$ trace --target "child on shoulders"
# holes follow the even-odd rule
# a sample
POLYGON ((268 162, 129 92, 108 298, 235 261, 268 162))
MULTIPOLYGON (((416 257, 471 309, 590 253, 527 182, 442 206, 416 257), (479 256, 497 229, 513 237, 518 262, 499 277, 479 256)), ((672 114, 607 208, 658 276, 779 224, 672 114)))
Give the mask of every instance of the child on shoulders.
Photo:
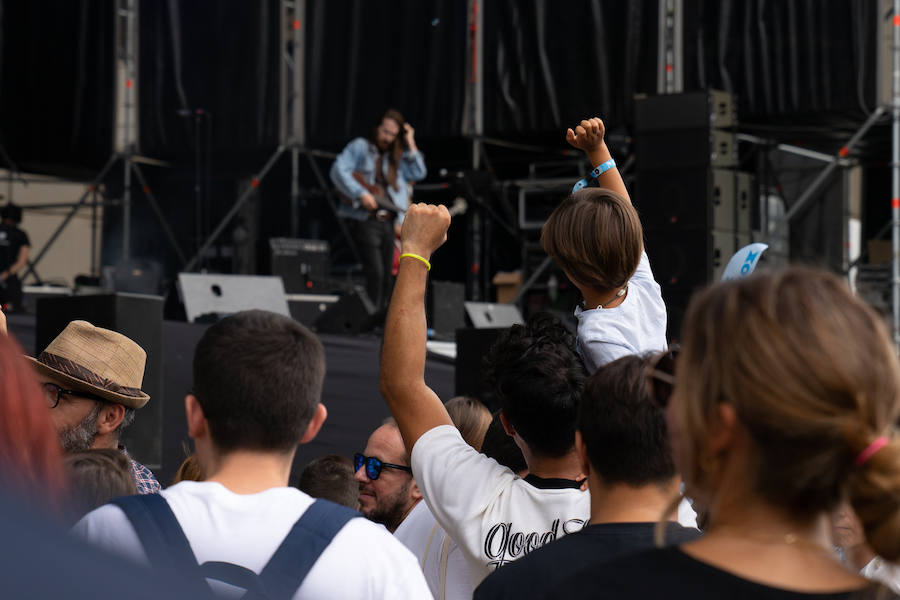
POLYGON ((605 126, 599 118, 592 118, 567 131, 567 142, 584 151, 595 168, 592 173, 600 187, 587 187, 575 191, 558 206, 542 228, 542 247, 581 292, 585 301, 576 308, 578 350, 590 374, 604 364, 623 356, 666 349, 666 311, 659 284, 654 280, 644 248, 641 222, 604 140, 605 126))

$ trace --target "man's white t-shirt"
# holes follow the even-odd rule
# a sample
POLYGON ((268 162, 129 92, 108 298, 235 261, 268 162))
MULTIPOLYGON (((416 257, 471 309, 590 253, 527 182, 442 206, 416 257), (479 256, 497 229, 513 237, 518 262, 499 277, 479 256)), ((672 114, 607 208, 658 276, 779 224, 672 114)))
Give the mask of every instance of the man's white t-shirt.
MULTIPOLYGON (((258 574, 268 562, 295 523, 314 500, 295 488, 281 487, 246 495, 233 493, 219 483, 185 481, 160 492, 171 508, 189 541, 198 563, 221 561, 242 566, 258 574)), ((293 598, 297 599, 430 598, 430 592, 414 556, 382 527, 362 518, 353 518, 341 529, 316 562, 293 598)), ((115 505, 105 505, 89 513, 74 526, 73 533, 87 541, 142 564, 148 564, 148 559, 136 533, 124 512, 115 505)))
POLYGON ((590 516, 590 499, 588 493, 575 488, 544 489, 533 486, 493 460, 477 452, 463 440, 457 429, 449 424, 431 429, 421 436, 412 449, 411 464, 417 484, 437 521, 458 544, 469 566, 469 571, 474 587, 492 571, 566 534, 580 530, 590 516))
POLYGON ((593 373, 601 366, 624 356, 665 350, 667 346, 666 335, 666 311, 659 284, 654 280, 646 252, 642 252, 638 268, 628 283, 627 294, 623 302, 616 307, 599 309, 583 309, 577 306, 574 314, 578 321, 577 334, 577 348, 589 373, 593 373))
POLYGON ((471 600, 474 590, 466 561, 461 550, 438 523, 424 501, 419 501, 394 532, 395 537, 400 541, 416 556, 423 571, 428 585, 435 600, 471 600))

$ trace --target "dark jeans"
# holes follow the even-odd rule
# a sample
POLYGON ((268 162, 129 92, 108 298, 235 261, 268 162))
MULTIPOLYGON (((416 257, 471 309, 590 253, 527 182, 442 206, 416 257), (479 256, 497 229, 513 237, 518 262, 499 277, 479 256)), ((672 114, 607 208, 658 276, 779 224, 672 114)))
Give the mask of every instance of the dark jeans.
POLYGON ((392 277, 391 272, 395 234, 392 222, 371 218, 365 221, 357 222, 355 230, 355 237, 364 271, 366 282, 366 291, 375 308, 379 310, 387 307, 392 287, 392 277))

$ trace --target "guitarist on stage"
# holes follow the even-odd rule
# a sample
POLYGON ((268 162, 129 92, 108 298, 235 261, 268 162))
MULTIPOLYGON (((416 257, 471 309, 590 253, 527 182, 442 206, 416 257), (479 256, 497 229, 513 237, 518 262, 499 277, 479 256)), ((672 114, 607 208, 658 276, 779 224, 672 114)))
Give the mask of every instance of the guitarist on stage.
POLYGON ((408 206, 408 183, 422 180, 427 174, 423 156, 416 146, 413 129, 397 110, 387 110, 380 118, 368 138, 355 138, 340 153, 330 171, 331 179, 341 194, 356 208, 361 209, 363 217, 356 223, 354 234, 365 272, 367 294, 379 310, 387 307, 392 286, 391 274, 394 240, 408 206))

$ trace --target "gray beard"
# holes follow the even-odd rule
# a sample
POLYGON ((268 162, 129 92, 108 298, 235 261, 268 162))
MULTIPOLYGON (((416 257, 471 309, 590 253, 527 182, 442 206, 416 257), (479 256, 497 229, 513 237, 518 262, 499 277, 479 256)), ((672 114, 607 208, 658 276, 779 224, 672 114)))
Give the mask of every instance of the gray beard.
POLYGON ((59 432, 59 436, 60 442, 65 452, 74 452, 90 449, 93 444, 98 432, 97 420, 102 406, 98 403, 78 424, 69 427, 59 432))

